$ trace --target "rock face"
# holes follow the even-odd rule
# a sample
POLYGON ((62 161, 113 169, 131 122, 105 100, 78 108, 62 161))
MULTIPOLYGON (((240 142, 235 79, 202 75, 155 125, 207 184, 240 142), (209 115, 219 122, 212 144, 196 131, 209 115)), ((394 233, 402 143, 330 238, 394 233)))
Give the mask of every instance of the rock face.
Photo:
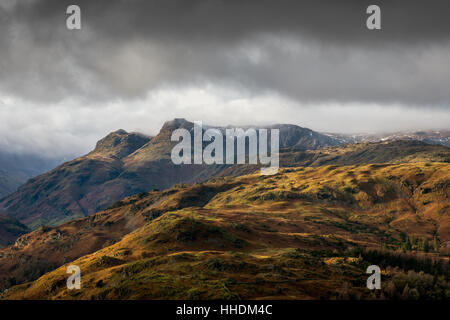
MULTIPOLYGON (((165 189, 177 183, 191 183, 204 180, 217 175, 224 170, 227 166, 193 165, 174 165, 170 158, 172 147, 177 143, 169 141, 173 130, 180 128, 191 130, 194 123, 181 119, 175 119, 164 124, 157 136, 151 138, 135 133, 128 133, 123 130, 112 132, 98 142, 94 150, 87 155, 65 163, 46 173, 30 180, 16 192, 0 201, 0 212, 8 213, 33 229, 43 225, 56 225, 103 210, 113 203, 125 197, 154 189, 165 189)), ((310 130, 292 125, 275 125, 268 128, 280 128, 281 147, 292 147, 296 149, 316 149, 321 147, 337 145, 338 141, 310 130)))
POLYGON ((147 137, 138 133, 127 133, 124 129, 120 129, 116 131, 111 133, 104 138, 98 141, 94 150, 89 155, 97 155, 107 157, 122 159, 141 147, 150 140, 149 137, 147 137))

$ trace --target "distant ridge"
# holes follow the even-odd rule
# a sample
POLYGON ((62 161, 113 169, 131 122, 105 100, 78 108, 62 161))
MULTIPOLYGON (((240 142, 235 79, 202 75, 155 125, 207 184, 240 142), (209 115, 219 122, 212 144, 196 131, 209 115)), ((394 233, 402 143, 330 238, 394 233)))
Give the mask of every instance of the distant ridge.
POLYGON ((436 131, 428 130, 422 131, 398 132, 395 133, 377 134, 356 134, 352 135, 348 134, 325 134, 331 137, 346 143, 375 142, 385 141, 404 140, 415 140, 424 142, 429 144, 440 145, 450 147, 450 130, 440 130, 436 131))

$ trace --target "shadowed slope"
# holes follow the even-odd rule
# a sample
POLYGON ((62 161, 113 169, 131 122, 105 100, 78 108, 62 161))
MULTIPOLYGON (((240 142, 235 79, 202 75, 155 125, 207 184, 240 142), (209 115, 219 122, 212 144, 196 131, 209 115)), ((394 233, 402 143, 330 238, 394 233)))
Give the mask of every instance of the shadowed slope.
POLYGON ((13 153, 6 150, 0 150, 0 199, 16 191, 19 186, 25 183, 28 179, 47 171, 54 167, 62 161, 55 159, 49 159, 30 154, 23 153, 13 153))
POLYGON ((57 224, 80 217, 88 215, 103 209, 112 202, 138 191, 133 186, 127 185, 107 186, 105 183, 119 176, 123 170, 123 165, 121 158, 146 143, 150 139, 137 134, 129 134, 121 130, 110 134, 98 143, 96 149, 87 155, 65 163, 46 173, 30 180, 17 191, 0 202, 0 212, 4 212, 18 219, 32 228, 42 225, 52 225, 57 224))
POLYGON ((0 215, 0 248, 4 246, 12 243, 20 236, 31 231, 27 227, 15 219, 5 215, 0 215))
MULTIPOLYGON (((45 272, 49 271, 60 265, 86 254, 93 252, 120 240, 123 236, 140 227, 147 221, 151 220, 169 210, 176 210, 195 205, 203 206, 217 193, 233 186, 229 184, 222 184, 214 186, 196 186, 189 188, 181 188, 175 187, 167 191, 144 193, 119 201, 105 211, 91 216, 68 222, 57 227, 42 227, 18 238, 14 244, 0 251, 0 290, 11 283, 11 278, 16 283, 33 280, 45 272)), ((3 227, 0 220, 0 231, 3 227)), ((11 223, 12 218, 5 222, 11 223)))

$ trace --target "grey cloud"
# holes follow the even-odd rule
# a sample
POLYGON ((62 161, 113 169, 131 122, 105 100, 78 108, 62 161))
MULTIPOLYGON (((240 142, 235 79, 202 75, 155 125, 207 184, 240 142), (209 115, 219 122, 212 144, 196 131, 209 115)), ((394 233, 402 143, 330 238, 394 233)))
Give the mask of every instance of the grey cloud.
POLYGON ((318 101, 399 103, 421 107, 433 106, 448 109, 450 100, 447 85, 450 81, 450 20, 446 16, 450 9, 450 1, 374 1, 382 7, 383 31, 368 31, 365 27, 365 7, 375 2, 363 0, 335 1, 254 0, 246 1, 193 0, 101 1, 35 0, 15 3, 0 10, 0 24, 5 31, 0 37, 1 71, 0 84, 1 91, 34 100, 54 102, 70 97, 92 100, 126 99, 143 96, 150 90, 163 86, 180 86, 212 82, 229 86, 243 86, 257 93, 271 91, 277 92, 300 101, 318 101), (83 28, 80 32, 65 30, 65 7, 76 2, 82 8, 83 28))
POLYGON ((252 34, 286 32, 307 35, 324 40, 348 43, 365 41, 371 42, 377 39, 381 41, 420 42, 439 41, 450 36, 450 22, 448 18, 450 3, 445 0, 424 1, 420 0, 348 0, 344 1, 326 0, 206 0, 88 0, 35 0, 33 1, 18 1, 13 13, 19 21, 27 24, 37 30, 42 38, 48 40, 53 37, 42 28, 43 23, 64 21, 64 16, 60 14, 71 4, 78 4, 83 10, 86 23, 98 33, 108 37, 120 38, 151 37, 183 40, 210 39, 220 41, 242 39, 252 34), (368 32, 365 28, 365 9, 372 4, 377 4, 382 8, 384 32, 368 32))

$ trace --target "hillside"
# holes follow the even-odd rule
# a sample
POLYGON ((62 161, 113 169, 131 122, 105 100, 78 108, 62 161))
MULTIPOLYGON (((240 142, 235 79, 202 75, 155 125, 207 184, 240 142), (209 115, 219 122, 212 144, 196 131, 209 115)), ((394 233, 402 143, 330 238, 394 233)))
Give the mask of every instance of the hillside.
MULTIPOLYGON (((325 165, 358 165, 392 163, 442 162, 450 164, 450 148, 436 145, 430 145, 421 141, 409 140, 391 140, 393 141, 375 142, 367 142, 352 144, 346 144, 313 150, 300 150, 293 148, 285 148, 280 150, 280 165, 283 167, 294 167, 298 166, 311 167, 317 167, 325 165)), ((260 167, 253 165, 236 165, 222 171, 218 176, 236 176, 255 172, 260 167)))
POLYGON ((29 232, 30 230, 24 225, 15 219, 5 215, 0 215, 0 248, 1 248, 12 243, 20 236, 29 232))
MULTIPOLYGON (((411 163, 407 164, 376 164, 360 166, 326 166, 315 168, 284 168, 275 176, 248 175, 239 177, 216 178, 208 182, 191 186, 179 185, 167 190, 140 194, 118 202, 106 211, 53 228, 35 231, 18 239, 16 244, 0 251, 1 275, 3 288, 36 277, 37 273, 30 275, 22 266, 38 263, 57 268, 33 282, 13 287, 2 295, 7 299, 67 298, 72 299, 195 299, 232 298, 255 299, 279 298, 296 299, 342 298, 349 294, 365 295, 365 266, 375 263, 378 256, 363 250, 385 248, 391 250, 402 248, 407 238, 420 252, 423 241, 436 241, 436 252, 445 249, 450 240, 450 163, 411 163), (65 289, 66 267, 70 263, 81 267, 83 290, 69 291, 65 289)), ((428 269, 420 260, 397 259, 389 265, 428 269)), ((415 277, 388 269, 387 277, 415 277)), ((448 274, 447 265, 441 263, 437 274, 448 274)), ((437 294, 445 296, 446 284, 442 288, 437 294)), ((390 263, 385 254, 383 263, 390 263)))
MULTIPOLYGON (((117 130, 98 142, 95 149, 87 155, 68 162, 38 177, 31 179, 16 192, 0 201, 0 211, 16 218, 33 229, 43 225, 57 225, 81 217, 87 216, 104 209, 113 203, 127 196, 154 189, 165 189, 177 183, 191 183, 208 179, 219 174, 227 166, 219 165, 215 166, 203 165, 188 166, 184 165, 177 166, 172 163, 170 156, 172 148, 176 143, 169 140, 174 129, 181 128, 192 129, 194 124, 183 119, 175 119, 164 124, 158 135, 150 139, 139 134, 117 130)), ((337 144, 337 141, 307 129, 289 125, 278 125, 281 129, 282 146, 296 149, 325 147, 337 144)))
POLYGON ((25 183, 28 179, 45 172, 55 167, 60 161, 56 159, 52 159, 42 158, 38 156, 29 154, 23 154, 8 152, 0 149, 0 199, 16 191, 19 186, 25 183))
POLYGON ((87 155, 65 163, 46 173, 31 179, 17 191, 0 202, 0 211, 15 217, 32 228, 38 227, 42 225, 53 225, 91 214, 105 208, 109 204, 121 198, 139 192, 132 185, 106 185, 106 183, 118 177, 123 171, 122 158, 149 141, 149 138, 120 130, 110 134, 99 142, 94 150, 87 155))
POLYGON ((14 192, 20 185, 24 183, 23 179, 20 178, 11 173, 1 170, 0 171, 0 199, 14 192))
POLYGON ((280 162, 286 166, 319 166, 332 164, 337 165, 356 165, 382 163, 395 163, 432 162, 445 162, 450 163, 450 148, 442 146, 428 144, 420 141, 412 140, 390 140, 382 142, 368 142, 353 144, 345 144, 340 146, 324 148, 319 150, 298 151, 290 149, 285 149, 280 155, 280 162))

